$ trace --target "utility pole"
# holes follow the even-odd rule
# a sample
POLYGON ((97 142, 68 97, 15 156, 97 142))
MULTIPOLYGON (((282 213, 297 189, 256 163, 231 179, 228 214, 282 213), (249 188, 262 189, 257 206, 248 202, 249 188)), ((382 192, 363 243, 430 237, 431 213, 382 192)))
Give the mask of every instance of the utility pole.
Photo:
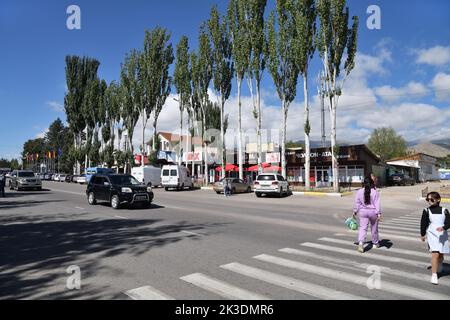
POLYGON ((325 96, 325 74, 322 72, 320 72, 318 78, 318 84, 319 82, 318 91, 318 95, 320 96, 321 104, 321 145, 323 148, 326 147, 325 123, 325 104, 324 100, 325 96))

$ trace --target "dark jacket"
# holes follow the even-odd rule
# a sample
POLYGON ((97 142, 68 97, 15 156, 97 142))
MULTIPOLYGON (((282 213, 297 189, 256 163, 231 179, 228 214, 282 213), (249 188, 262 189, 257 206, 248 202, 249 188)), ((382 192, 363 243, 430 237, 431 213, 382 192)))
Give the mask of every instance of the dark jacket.
MULTIPOLYGON (((422 214, 421 223, 421 236, 425 236, 426 234, 427 229, 430 224, 430 222, 428 210, 424 209, 422 214)), ((450 214, 448 210, 446 208, 445 213, 445 222, 443 227, 444 231, 450 229, 450 214)), ((427 208, 431 210, 432 214, 442 214, 442 207, 440 206, 430 206, 432 207, 427 208)))

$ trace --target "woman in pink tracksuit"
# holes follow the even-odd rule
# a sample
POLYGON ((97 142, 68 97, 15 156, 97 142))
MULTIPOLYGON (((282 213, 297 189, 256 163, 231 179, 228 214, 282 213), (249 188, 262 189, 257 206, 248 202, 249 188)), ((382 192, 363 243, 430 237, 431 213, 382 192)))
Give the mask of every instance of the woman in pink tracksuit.
POLYGON ((360 223, 358 241, 358 251, 362 253, 364 252, 364 243, 366 238, 368 227, 370 221, 371 227, 372 242, 374 246, 378 248, 380 247, 379 243, 378 224, 381 217, 380 198, 379 192, 376 189, 373 181, 371 177, 366 177, 364 181, 364 188, 359 190, 356 195, 353 211, 354 215, 358 215, 360 223))

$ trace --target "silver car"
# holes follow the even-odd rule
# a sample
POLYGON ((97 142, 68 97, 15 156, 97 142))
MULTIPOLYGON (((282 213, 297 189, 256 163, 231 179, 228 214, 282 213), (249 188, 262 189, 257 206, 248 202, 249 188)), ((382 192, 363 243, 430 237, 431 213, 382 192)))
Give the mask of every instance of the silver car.
POLYGON ((30 190, 32 189, 37 190, 42 190, 42 183, 40 178, 35 176, 35 175, 32 171, 22 170, 14 170, 11 174, 9 181, 9 187, 12 191, 14 189, 18 191, 25 190, 25 189, 30 190))

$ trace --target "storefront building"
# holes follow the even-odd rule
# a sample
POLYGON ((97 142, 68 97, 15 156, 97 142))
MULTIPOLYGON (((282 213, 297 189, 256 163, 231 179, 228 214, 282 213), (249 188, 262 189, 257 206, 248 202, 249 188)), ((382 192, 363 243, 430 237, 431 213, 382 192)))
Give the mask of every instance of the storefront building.
MULTIPOLYGON (((383 181, 385 174, 384 166, 380 164, 379 158, 375 155, 364 145, 354 145, 352 146, 343 146, 339 148, 338 163, 339 161, 339 180, 342 187, 351 186, 360 187, 364 180, 364 177, 373 173, 383 181)), ((331 148, 311 148, 310 177, 311 186, 316 188, 327 187, 331 187, 333 179, 332 166, 332 157, 331 148)), ((290 183, 294 185, 305 185, 305 153, 301 150, 288 150, 286 153, 287 167, 287 178, 290 183)))

